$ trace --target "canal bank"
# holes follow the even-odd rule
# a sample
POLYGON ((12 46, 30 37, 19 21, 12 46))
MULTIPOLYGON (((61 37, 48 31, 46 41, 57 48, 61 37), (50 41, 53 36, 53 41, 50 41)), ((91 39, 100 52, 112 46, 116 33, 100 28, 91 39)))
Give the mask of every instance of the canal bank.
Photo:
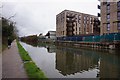
POLYGON ((17 41, 17 43, 20 55, 24 63, 24 67, 26 71, 29 78, 33 78, 38 79, 36 78, 40 79, 43 78, 47 80, 47 78, 40 68, 37 67, 37 66, 33 61, 26 50, 23 48, 21 44, 17 41))
POLYGON ((29 54, 32 59, 41 70, 45 73, 48 78, 119 78, 120 74, 120 55, 116 55, 120 53, 114 50, 104 51, 92 50, 76 48, 65 47, 61 46, 49 45, 44 45, 40 43, 37 44, 37 46, 31 45, 33 44, 28 44, 21 42, 21 45, 27 50, 29 54), (113 54, 110 54, 111 53, 113 54))
POLYGON ((86 42, 82 41, 84 42, 74 41, 57 41, 56 40, 55 45, 60 46, 71 46, 77 48, 88 48, 101 49, 120 49, 120 41, 112 42, 86 42))

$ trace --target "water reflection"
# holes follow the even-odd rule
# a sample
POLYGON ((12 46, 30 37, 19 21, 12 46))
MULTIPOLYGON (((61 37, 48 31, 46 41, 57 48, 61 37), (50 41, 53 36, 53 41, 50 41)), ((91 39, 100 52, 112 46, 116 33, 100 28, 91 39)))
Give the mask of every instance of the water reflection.
MULTIPOLYGON (((66 77, 66 78, 70 77, 75 78, 94 78, 98 77, 103 78, 119 78, 120 74, 120 55, 114 54, 110 54, 111 51, 99 51, 83 49, 79 49, 63 47, 47 44, 44 44, 38 43, 36 49, 34 45, 34 47, 30 47, 30 51, 28 48, 26 48, 30 54, 32 52, 38 51, 38 54, 32 54, 31 57, 35 56, 40 58, 34 59, 37 61, 35 61, 45 73, 48 77, 53 77, 51 78, 57 77, 61 78, 66 77), (42 51, 42 53, 41 54, 41 50, 43 50, 43 47, 47 50, 47 53, 52 53, 56 54, 54 56, 56 57, 49 56, 53 54, 46 54, 46 52, 42 51), (42 62, 42 60, 46 60, 44 59, 48 60, 48 62, 44 62, 44 66, 42 66, 40 62, 42 62), (49 58, 42 58, 42 55, 46 56, 49 58), (50 66, 49 67, 49 70, 47 69, 48 67, 44 67, 46 66, 50 66), (51 60, 51 58, 56 58, 54 59, 51 60), (40 51, 40 52, 37 50, 38 48, 40 51), (50 64, 52 65, 48 65, 49 64, 50 64), (49 61, 50 59, 51 61, 49 61)), ((27 47, 27 44, 23 45, 23 46, 27 47)), ((118 53, 113 51, 112 51, 112 53, 118 53)))
POLYGON ((67 75, 73 74, 73 75, 78 72, 82 73, 83 72, 88 71, 90 70, 98 67, 98 63, 99 59, 98 57, 100 56, 96 56, 92 55, 95 53, 92 53, 92 54, 88 52, 86 53, 83 52, 85 51, 73 50, 69 49, 71 48, 63 48, 57 47, 56 54, 56 70, 57 68, 60 72, 60 73, 64 75, 64 76, 67 75))

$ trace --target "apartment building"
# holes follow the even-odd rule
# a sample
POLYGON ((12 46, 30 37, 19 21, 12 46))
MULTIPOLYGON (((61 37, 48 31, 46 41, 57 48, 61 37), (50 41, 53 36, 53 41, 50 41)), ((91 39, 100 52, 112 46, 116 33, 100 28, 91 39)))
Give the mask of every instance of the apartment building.
POLYGON ((106 34, 112 33, 116 33, 120 32, 120 1, 118 0, 113 0, 115 1, 109 0, 103 0, 105 1, 101 0, 100 2, 100 6, 97 7, 99 8, 101 12, 100 16, 101 14, 101 25, 100 30, 101 28, 100 33, 101 35, 106 34))
POLYGON ((63 11, 57 15, 56 16, 56 35, 57 37, 70 36, 78 35, 87 34, 99 34, 100 32, 100 26, 99 28, 100 20, 99 22, 98 17, 93 15, 81 13, 79 12, 67 10, 65 10, 63 11))

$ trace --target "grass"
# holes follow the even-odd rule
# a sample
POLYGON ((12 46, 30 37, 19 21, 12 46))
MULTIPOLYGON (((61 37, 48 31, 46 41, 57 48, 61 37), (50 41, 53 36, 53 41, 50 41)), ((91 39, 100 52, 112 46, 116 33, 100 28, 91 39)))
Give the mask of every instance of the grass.
POLYGON ((31 78, 46 78, 46 77, 42 71, 36 66, 34 62, 27 62, 29 63, 25 63, 25 67, 27 72, 30 73, 27 75, 31 78))
POLYGON ((18 49, 21 57, 23 61, 31 61, 32 60, 28 54, 28 53, 21 45, 17 40, 18 49))
POLYGON ((28 76, 30 79, 30 80, 48 80, 48 79, 44 74, 42 71, 43 70, 40 70, 32 60, 28 54, 27 50, 26 52, 25 50, 17 40, 18 49, 21 57, 24 62, 24 66, 28 76), (34 79, 34 78, 35 78, 36 79, 34 79))

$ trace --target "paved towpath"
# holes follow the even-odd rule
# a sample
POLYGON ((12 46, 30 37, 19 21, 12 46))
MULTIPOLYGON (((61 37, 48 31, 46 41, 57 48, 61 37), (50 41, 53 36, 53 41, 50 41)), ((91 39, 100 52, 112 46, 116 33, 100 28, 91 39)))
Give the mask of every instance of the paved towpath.
POLYGON ((16 41, 13 41, 11 45, 11 48, 4 50, 2 54, 2 78, 28 78, 24 68, 23 63, 19 54, 18 51, 17 45, 16 41))

